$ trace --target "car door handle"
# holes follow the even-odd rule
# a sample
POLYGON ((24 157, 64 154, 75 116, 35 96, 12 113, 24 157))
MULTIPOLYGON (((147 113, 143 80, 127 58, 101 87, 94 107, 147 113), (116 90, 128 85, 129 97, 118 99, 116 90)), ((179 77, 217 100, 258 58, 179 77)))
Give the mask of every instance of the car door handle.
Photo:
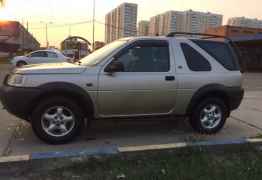
POLYGON ((167 81, 174 81, 175 80, 175 76, 166 76, 165 79, 167 81))

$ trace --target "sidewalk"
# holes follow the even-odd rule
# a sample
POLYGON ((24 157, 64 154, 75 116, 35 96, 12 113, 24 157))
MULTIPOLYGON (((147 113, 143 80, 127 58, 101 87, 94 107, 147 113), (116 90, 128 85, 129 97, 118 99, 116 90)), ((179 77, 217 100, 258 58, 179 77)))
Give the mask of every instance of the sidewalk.
POLYGON ((10 146, 13 138, 16 138, 14 137, 15 129, 16 129, 18 124, 19 124, 20 120, 15 117, 10 115, 9 113, 2 109, 2 105, 0 105, 0 123, 0 156, 7 155, 9 154, 10 146))

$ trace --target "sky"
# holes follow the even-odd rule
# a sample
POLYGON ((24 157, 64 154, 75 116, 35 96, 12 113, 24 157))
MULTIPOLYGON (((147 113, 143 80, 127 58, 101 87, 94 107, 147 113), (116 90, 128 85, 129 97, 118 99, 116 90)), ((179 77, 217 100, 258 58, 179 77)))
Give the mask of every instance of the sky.
MULTIPOLYGON (((45 45, 45 23, 48 23, 48 38, 51 45, 59 46, 60 42, 68 36, 71 35, 76 35, 86 37, 90 42, 92 39, 92 16, 93 0, 6 0, 5 7, 0 9, 0 19, 17 20, 26 25, 27 20, 29 25, 29 30, 37 39, 42 45, 45 45), (74 23, 70 29, 68 24, 71 24, 74 23)), ((152 16, 170 10, 175 10, 182 11, 191 9, 198 11, 217 13, 224 15, 224 24, 226 24, 228 17, 240 17, 244 16, 246 17, 262 19, 262 13, 261 9, 262 5, 262 0, 248 0, 250 1, 242 0, 96 0, 96 20, 104 23, 104 17, 107 12, 124 2, 138 3, 138 20, 147 20, 152 16)), ((96 23, 95 41, 96 40, 104 41, 104 25, 96 23)))

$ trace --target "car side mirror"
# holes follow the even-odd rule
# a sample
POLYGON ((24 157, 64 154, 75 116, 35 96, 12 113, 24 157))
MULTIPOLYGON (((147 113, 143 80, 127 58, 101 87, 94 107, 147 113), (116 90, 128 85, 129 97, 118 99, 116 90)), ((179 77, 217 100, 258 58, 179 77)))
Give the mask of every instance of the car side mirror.
POLYGON ((105 72, 109 73, 122 72, 124 71, 124 67, 122 62, 117 61, 113 60, 105 69, 105 72))

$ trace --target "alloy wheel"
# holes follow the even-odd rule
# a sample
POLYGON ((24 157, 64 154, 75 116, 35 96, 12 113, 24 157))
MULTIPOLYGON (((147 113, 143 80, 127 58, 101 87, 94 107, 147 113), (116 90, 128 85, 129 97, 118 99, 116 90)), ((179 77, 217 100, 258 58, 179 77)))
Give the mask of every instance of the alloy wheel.
POLYGON ((222 120, 222 111, 220 107, 218 105, 214 104, 207 104, 202 110, 200 114, 200 119, 202 127, 206 129, 213 129, 217 127, 220 123, 222 120))
POLYGON ((71 132, 75 126, 75 117, 72 111, 69 109, 65 107, 61 106, 55 106, 46 110, 43 114, 41 120, 41 124, 44 131, 49 135, 55 137, 61 137, 65 136, 71 132))

